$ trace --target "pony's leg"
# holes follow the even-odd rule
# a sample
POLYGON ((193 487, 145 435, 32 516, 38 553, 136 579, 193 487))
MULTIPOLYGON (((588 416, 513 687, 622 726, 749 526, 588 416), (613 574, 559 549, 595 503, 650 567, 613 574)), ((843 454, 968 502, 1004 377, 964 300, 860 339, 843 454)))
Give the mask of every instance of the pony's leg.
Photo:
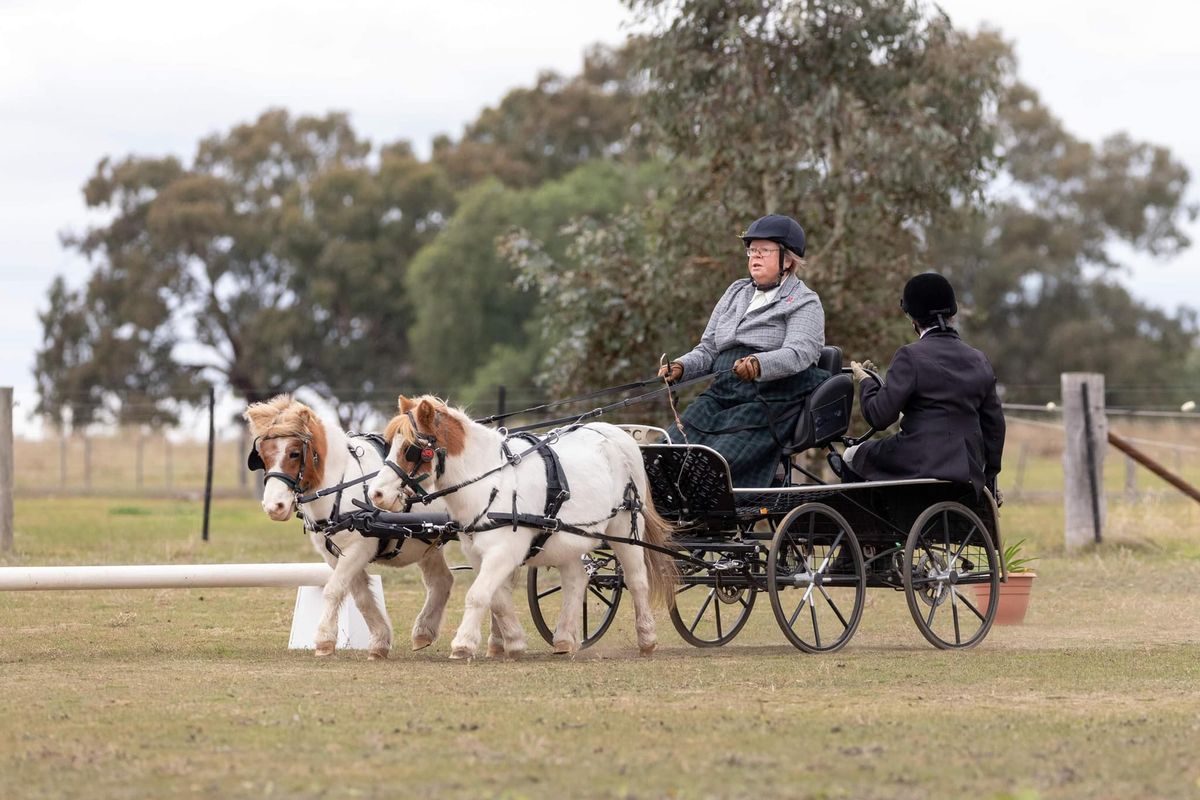
MULTIPOLYGON (((640 653, 644 655, 651 655, 657 647, 656 623, 653 616, 650 595, 648 567, 643 549, 636 545, 613 542, 612 548, 620 563, 622 568, 624 582, 633 600, 635 613, 635 627, 640 653)), ((624 519, 625 527, 610 524, 608 532, 615 536, 628 536, 629 532, 627 514, 620 514, 615 519, 624 519)))
POLYGON ((502 586, 497 589, 492 599, 491 631, 488 644, 488 656, 497 656, 503 654, 510 658, 518 658, 527 650, 527 642, 524 630, 519 621, 513 598, 513 593, 519 573, 519 568, 516 568, 502 586))
POLYGON ((562 603, 559 620, 554 635, 554 653, 559 654, 570 654, 579 650, 583 639, 582 630, 582 608, 585 601, 588 579, 582 560, 576 554, 563 563, 558 565, 562 589, 562 603))
MULTIPOLYGON (((490 622, 487 655, 491 657, 497 657, 503 655, 505 650, 503 637, 501 633, 501 626, 494 609, 490 616, 490 622)), ((460 541, 460 547, 473 571, 477 574, 480 568, 481 558, 478 550, 466 538, 460 541)))
POLYGON ((453 583, 453 576, 445 560, 444 553, 440 548, 432 548, 418 561, 422 574, 422 580, 426 590, 425 602, 415 621, 412 631, 412 647, 414 651, 422 649, 433 643, 438 635, 453 583))
MULTIPOLYGON (((355 577, 359 575, 365 575, 365 567, 370 562, 376 551, 375 543, 360 539, 342 550, 341 557, 337 558, 332 575, 326 583, 323 592, 325 604, 322 617, 316 632, 316 656, 326 656, 332 654, 336 648, 338 612, 355 577)), ((372 652, 374 652, 375 632, 372 631, 372 652)), ((387 635, 390 642, 390 621, 387 635)))
POLYGON ((470 658, 474 656, 479 645, 483 615, 491 609, 495 595, 519 564, 521 556, 529 546, 526 537, 518 537, 514 535, 511 540, 498 542, 481 553, 474 580, 466 595, 465 609, 462 621, 451 644, 451 658, 470 658))
POLYGON ((392 623, 384 608, 379 605, 370 590, 370 577, 365 568, 358 571, 350 580, 349 589, 355 603, 368 627, 369 635, 369 660, 387 659, 392 643, 392 623))

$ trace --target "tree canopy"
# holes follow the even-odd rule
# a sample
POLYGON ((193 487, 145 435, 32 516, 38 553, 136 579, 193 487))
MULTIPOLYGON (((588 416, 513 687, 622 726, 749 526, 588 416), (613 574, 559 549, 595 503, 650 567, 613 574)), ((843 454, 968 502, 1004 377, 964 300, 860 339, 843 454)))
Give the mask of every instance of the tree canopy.
POLYGON ((67 245, 88 257, 96 267, 86 287, 74 293, 57 284, 43 320, 45 343, 38 357, 37 377, 45 406, 86 386, 92 400, 80 403, 74 420, 85 423, 99 414, 105 397, 121 420, 154 422, 170 416, 171 400, 185 398, 205 379, 223 382, 251 402, 304 383, 333 393, 377 379, 390 386, 407 375, 407 332, 410 309, 402 284, 407 262, 450 216, 456 199, 436 166, 420 162, 403 143, 382 149, 378 167, 368 166, 369 144, 357 137, 344 114, 293 118, 284 110, 270 110, 254 122, 202 140, 191 167, 173 158, 129 157, 122 161, 102 160, 84 189, 88 206, 109 213, 109 222, 67 239, 67 245))
POLYGON ((491 397, 497 383, 567 394, 648 375, 664 351, 674 356, 695 344, 715 300, 745 269, 737 234, 759 215, 784 212, 803 223, 810 243, 802 278, 819 293, 826 310, 827 341, 882 363, 909 333, 896 302, 905 279, 924 268, 946 272, 957 285, 966 337, 990 355, 1010 399, 1037 399, 1063 369, 1100 369, 1112 386, 1193 381, 1200 372, 1196 312, 1149 309, 1119 284, 1122 251, 1168 258, 1190 245, 1182 224, 1197 213, 1183 201, 1190 176, 1169 150, 1116 133, 1097 145, 1075 139, 1018 77, 1011 48, 996 31, 963 32, 942 11, 908 0, 624 0, 646 31, 619 48, 592 47, 576 76, 544 73, 479 113, 457 137, 439 136, 424 160, 403 140, 377 147, 357 135, 345 114, 294 117, 281 108, 201 141, 192 160, 142 156, 102 159, 84 187, 85 201, 107 221, 64 240, 94 265, 85 286, 51 285, 35 370, 42 412, 55 421, 106 419, 162 424, 214 382, 251 401, 306 385, 342 404, 391 396, 400 388, 433 390, 462 403, 491 397))

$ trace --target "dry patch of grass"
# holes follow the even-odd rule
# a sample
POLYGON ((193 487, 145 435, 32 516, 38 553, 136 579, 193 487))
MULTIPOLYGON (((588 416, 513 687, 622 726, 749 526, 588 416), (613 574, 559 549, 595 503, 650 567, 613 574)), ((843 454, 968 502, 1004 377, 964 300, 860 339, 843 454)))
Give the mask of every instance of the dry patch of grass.
MULTIPOLYGON (((928 647, 909 619, 902 594, 872 591, 859 633, 844 652, 822 657, 804 656, 784 642, 764 597, 740 639, 722 650, 692 650, 660 619, 661 651, 651 659, 637 658, 629 608, 601 643, 572 660, 554 656, 537 640, 523 661, 448 662, 449 627, 432 649, 413 654, 402 647, 423 594, 417 571, 382 571, 399 645, 391 661, 370 664, 362 653, 340 653, 326 661, 286 649, 292 592, 270 589, 0 594, 4 621, 0 628, 0 766, 8 797, 286 796, 723 797, 1180 797, 1200 794, 1200 626, 1193 600, 1200 576, 1194 510, 1178 504, 1111 510, 1112 544, 1069 560, 1061 553, 1061 511, 1051 506, 1006 506, 1005 538, 1026 537, 1040 559, 1033 603, 1026 625, 996 629, 979 649, 949 654, 928 647)), ((254 502, 218 504, 213 542, 199 543, 196 506, 142 502, 147 514, 110 513, 106 502, 58 501, 50 511, 40 503, 18 504, 18 563, 114 563, 159 561, 283 561, 313 558, 295 526, 263 522, 254 502)), ((467 577, 460 573, 449 621, 456 625, 467 577)))

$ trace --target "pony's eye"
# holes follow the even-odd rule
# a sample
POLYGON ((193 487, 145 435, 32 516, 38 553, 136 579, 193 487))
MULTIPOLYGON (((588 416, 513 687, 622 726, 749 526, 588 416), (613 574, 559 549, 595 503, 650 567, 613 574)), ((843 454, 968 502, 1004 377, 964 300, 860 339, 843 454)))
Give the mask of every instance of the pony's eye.
POLYGON ((300 455, 299 451, 293 451, 289 453, 289 458, 294 459, 299 459, 300 455))

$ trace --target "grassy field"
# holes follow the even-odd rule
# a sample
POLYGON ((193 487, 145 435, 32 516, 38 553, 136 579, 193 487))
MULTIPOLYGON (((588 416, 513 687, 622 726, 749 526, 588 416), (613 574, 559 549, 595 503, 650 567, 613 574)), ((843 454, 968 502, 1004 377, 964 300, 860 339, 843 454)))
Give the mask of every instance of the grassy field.
MULTIPOLYGON (((342 652, 327 660, 286 649, 294 592, 280 589, 12 593, 0 595, 0 770, 3 797, 745 797, 914 798, 937 797, 1198 797, 1200 784, 1200 621, 1195 600, 1200 579, 1200 509, 1193 504, 1156 501, 1110 507, 1108 542, 1101 549, 1068 559, 1062 554, 1060 506, 1012 503, 1003 508, 1005 539, 1027 537, 1040 560, 1030 615, 1022 627, 997 627, 976 651, 945 654, 927 646, 909 619, 902 594, 872 591, 858 635, 841 654, 807 657, 785 644, 765 599, 736 643, 719 650, 696 650, 682 643, 662 614, 658 654, 638 659, 628 607, 602 642, 573 659, 555 656, 537 639, 523 661, 447 661, 449 631, 431 649, 414 654, 400 646, 388 662, 367 662, 362 652, 342 652)), ((199 542, 199 504, 161 500, 20 499, 17 506, 17 551, 6 564, 184 563, 311 560, 297 523, 270 523, 252 500, 217 503, 211 543, 199 542)), ((423 593, 416 570, 383 572, 387 601, 402 646, 423 593)), ((460 575, 449 617, 456 625, 466 578, 460 575)))

